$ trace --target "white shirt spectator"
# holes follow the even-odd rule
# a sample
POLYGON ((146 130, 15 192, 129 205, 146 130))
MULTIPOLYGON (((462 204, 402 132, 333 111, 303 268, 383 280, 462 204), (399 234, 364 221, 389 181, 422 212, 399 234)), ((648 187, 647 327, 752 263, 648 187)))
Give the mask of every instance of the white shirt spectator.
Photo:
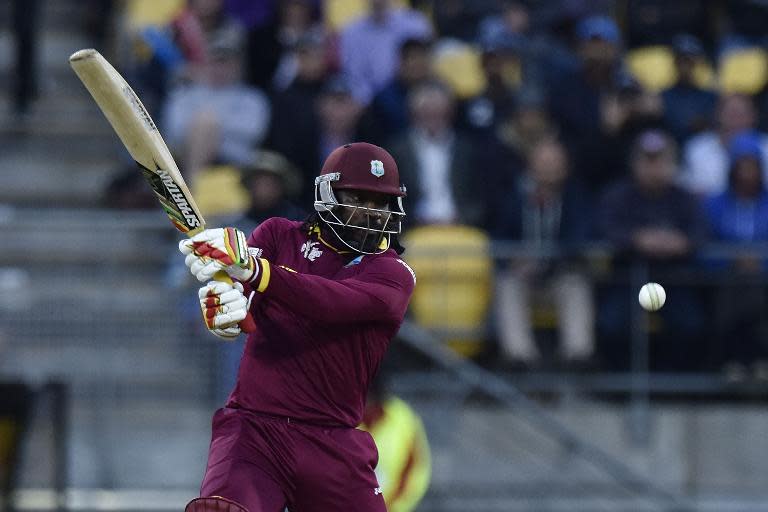
MULTIPOLYGON (((683 155, 683 169, 680 179, 681 184, 690 191, 701 196, 711 196, 725 191, 728 183, 729 161, 728 148, 722 142, 720 137, 716 132, 708 131, 692 138, 685 144, 683 155)), ((768 162, 768 135, 760 133, 763 160, 768 162)), ((765 177, 768 183, 768 173, 765 177)))
POLYGON ((340 53, 342 70, 349 79, 353 89, 353 97, 364 105, 368 104, 376 93, 394 78, 398 67, 400 45, 409 38, 428 38, 431 34, 431 27, 426 17, 417 11, 408 9, 390 11, 383 22, 379 23, 370 16, 365 17, 353 22, 344 29, 340 36, 340 53))
POLYGON ((456 207, 451 185, 450 168, 452 159, 453 143, 453 137, 431 138, 422 133, 413 133, 416 157, 418 164, 420 188, 423 192, 421 200, 416 206, 416 218, 422 223, 450 223, 456 219, 456 207))
POLYGON ((270 103, 265 94, 258 89, 242 85, 235 85, 213 88, 199 83, 173 90, 167 102, 163 117, 165 125, 164 133, 169 145, 178 147, 183 143, 194 117, 205 111, 212 112, 218 121, 220 141, 218 156, 224 162, 235 165, 244 165, 248 163, 253 151, 265 138, 269 124, 271 111, 270 103))

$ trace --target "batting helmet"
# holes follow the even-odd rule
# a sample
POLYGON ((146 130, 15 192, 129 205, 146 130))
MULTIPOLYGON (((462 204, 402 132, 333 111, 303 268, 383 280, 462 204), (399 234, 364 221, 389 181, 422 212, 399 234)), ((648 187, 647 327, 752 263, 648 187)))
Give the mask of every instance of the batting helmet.
POLYGON ((383 253, 390 243, 381 243, 383 238, 399 234, 401 230, 401 222, 405 214, 401 200, 406 194, 406 188, 400 184, 399 173, 395 160, 386 150, 378 146, 363 142, 357 142, 342 146, 334 150, 325 161, 320 174, 315 180, 315 198, 314 207, 322 219, 345 245, 355 251, 367 254, 383 253), (358 190, 379 193, 390 196, 391 200, 387 210, 340 203, 334 194, 334 190, 358 190), (367 215, 376 215, 386 219, 382 224, 374 226, 361 226, 350 222, 358 212, 367 215), (352 234, 358 230, 363 230, 372 236, 366 238, 365 243, 351 243, 359 238, 352 234), (340 216, 341 208, 346 208, 349 213, 343 220, 340 216))

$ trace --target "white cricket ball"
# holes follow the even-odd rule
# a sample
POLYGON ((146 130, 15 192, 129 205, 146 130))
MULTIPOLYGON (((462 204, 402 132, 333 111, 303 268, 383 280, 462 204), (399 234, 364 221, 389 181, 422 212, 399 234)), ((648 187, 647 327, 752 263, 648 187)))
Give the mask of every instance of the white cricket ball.
POLYGON ((659 283, 647 283, 640 289, 639 298, 640 305, 647 311, 657 311, 664 305, 666 298, 666 294, 664 289, 659 283))

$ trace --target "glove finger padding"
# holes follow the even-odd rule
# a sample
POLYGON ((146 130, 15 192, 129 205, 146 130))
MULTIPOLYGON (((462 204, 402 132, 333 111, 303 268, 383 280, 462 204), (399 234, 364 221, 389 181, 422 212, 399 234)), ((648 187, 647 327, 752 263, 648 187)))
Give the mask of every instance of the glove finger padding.
POLYGON ((244 282, 253 279, 256 275, 258 268, 255 259, 249 254, 246 236, 243 232, 235 228, 217 228, 203 231, 188 240, 184 240, 179 243, 179 251, 185 255, 185 264, 199 281, 204 282, 211 280, 216 272, 223 270, 233 278, 244 282))
POLYGON ((236 326, 232 326, 224 329, 212 329, 211 332, 217 336, 223 338, 227 339, 231 339, 235 338, 240 335, 242 331, 241 331, 240 327, 236 326))
POLYGON ((248 310, 248 300, 243 294, 243 286, 237 282, 231 284, 217 281, 213 281, 200 288, 198 294, 202 312, 207 328, 212 331, 219 330, 223 333, 213 333, 219 335, 235 336, 241 332, 237 324, 247 316, 248 310))
POLYGON ((247 267, 249 255, 246 236, 243 232, 235 228, 227 227, 206 230, 191 238, 194 255, 207 257, 219 261, 225 266, 236 265, 243 268, 247 267))
POLYGON ((185 264, 187 264, 192 274, 201 282, 205 282, 210 281, 217 272, 226 268, 218 261, 202 257, 198 257, 193 254, 189 254, 185 259, 185 264))

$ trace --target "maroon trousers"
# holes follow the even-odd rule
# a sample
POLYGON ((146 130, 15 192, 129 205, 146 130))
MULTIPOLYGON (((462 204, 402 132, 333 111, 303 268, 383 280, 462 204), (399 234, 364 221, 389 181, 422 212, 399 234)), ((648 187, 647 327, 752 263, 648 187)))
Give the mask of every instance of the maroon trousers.
POLYGON ((250 512, 282 512, 286 506, 293 512, 332 512, 352 510, 359 512, 385 512, 386 508, 374 471, 378 458, 378 453, 371 435, 355 428, 318 426, 236 409, 222 408, 216 412, 213 419, 212 436, 207 467, 201 489, 201 496, 220 496, 240 504, 250 512))

